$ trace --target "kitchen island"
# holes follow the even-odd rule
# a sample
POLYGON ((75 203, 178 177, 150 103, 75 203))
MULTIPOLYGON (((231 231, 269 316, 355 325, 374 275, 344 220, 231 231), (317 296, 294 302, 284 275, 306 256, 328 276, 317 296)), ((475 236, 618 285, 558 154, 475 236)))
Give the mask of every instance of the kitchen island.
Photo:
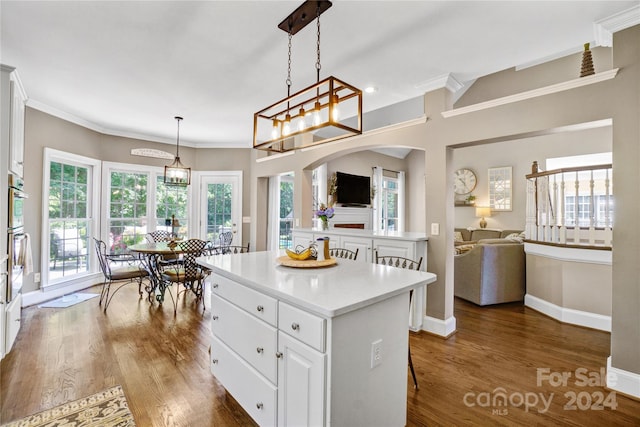
POLYGON ((213 271, 208 283, 212 291, 211 301, 212 323, 211 370, 214 376, 254 419, 261 425, 297 426, 304 425, 326 425, 343 426, 370 425, 403 426, 406 421, 406 412, 409 291, 436 281, 433 273, 411 271, 367 263, 339 260, 336 265, 324 268, 294 268, 278 265, 279 252, 254 252, 237 255, 218 255, 199 258, 197 262, 213 271))

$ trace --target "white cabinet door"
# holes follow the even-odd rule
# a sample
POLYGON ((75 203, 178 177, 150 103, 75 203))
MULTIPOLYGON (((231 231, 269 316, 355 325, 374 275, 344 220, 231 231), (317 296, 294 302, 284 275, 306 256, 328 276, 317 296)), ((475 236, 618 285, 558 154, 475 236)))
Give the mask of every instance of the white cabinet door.
POLYGON ((326 355, 311 348, 282 332, 278 332, 280 364, 278 368, 278 426, 321 426, 325 424, 325 387, 326 355))
POLYGON ((17 80, 16 71, 11 73, 10 91, 11 93, 11 122, 9 154, 10 156, 9 171, 22 178, 24 166, 24 127, 25 105, 25 97, 17 80))
POLYGON ((357 261, 370 263, 373 262, 372 253, 372 240, 368 238, 356 237, 342 235, 341 238, 341 245, 340 247, 354 251, 358 249, 357 261))
POLYGON ((374 239, 373 243, 374 249, 381 256, 387 255, 388 256, 399 256, 410 259, 415 259, 415 243, 410 241, 405 241, 386 239, 374 239))
POLYGON ((6 333, 5 354, 10 352, 20 329, 21 323, 21 304, 22 294, 18 294, 7 306, 6 319, 6 333))
POLYGON ((310 245, 310 242, 314 241, 314 236, 312 233, 298 232, 294 231, 292 234, 292 249, 295 250, 298 245, 302 246, 306 248, 310 245))

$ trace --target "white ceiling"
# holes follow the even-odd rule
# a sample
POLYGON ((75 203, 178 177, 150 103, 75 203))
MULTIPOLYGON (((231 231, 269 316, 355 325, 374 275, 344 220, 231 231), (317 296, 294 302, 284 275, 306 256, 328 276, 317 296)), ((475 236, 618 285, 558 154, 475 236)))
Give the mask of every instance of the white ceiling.
MULTIPOLYGON (((1 25, 1 63, 16 66, 32 106, 105 133, 175 143, 176 115, 185 117, 181 125, 181 144, 202 147, 251 147, 253 113, 286 96, 287 35, 276 26, 303 1, 44 1, 2 1, 0 5, 1 25)), ((594 23, 639 5, 639 1, 356 1, 334 0, 331 8, 321 16, 321 78, 333 75, 362 89, 372 84, 379 91, 364 95, 363 105, 365 113, 421 95, 449 75, 464 85, 493 72, 580 50, 584 42, 595 42, 594 23)), ((315 83, 315 25, 310 25, 293 37, 292 92, 315 83)))

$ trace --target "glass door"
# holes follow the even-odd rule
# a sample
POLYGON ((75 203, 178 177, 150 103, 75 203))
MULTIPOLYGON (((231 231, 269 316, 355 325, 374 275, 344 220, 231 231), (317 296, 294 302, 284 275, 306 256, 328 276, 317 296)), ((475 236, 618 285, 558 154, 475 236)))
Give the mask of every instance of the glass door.
POLYGON ((221 173, 203 175, 201 179, 201 229, 200 233, 203 239, 216 243, 223 232, 231 232, 233 236, 231 244, 237 246, 243 245, 242 236, 242 172, 221 173))

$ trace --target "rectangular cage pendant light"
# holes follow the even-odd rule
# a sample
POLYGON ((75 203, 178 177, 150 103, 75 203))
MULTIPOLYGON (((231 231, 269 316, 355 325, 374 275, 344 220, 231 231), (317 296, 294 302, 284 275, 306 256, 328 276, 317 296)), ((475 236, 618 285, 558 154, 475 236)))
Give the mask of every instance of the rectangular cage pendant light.
POLYGON ((279 153, 321 144, 362 133, 362 91, 351 85, 332 76, 320 81, 320 15, 332 5, 330 1, 317 1, 307 0, 279 24, 278 28, 287 32, 289 36, 289 64, 287 82, 287 97, 259 111, 254 114, 253 148, 262 150, 279 153), (317 82, 310 86, 291 95, 290 91, 291 85, 290 73, 291 69, 291 37, 312 21, 311 16, 315 16, 317 25, 317 60, 316 64, 317 82))
POLYGON ((275 152, 283 152, 328 142, 362 133, 362 91, 336 78, 331 76, 288 97, 254 114, 254 134, 253 147, 258 149, 275 152))

